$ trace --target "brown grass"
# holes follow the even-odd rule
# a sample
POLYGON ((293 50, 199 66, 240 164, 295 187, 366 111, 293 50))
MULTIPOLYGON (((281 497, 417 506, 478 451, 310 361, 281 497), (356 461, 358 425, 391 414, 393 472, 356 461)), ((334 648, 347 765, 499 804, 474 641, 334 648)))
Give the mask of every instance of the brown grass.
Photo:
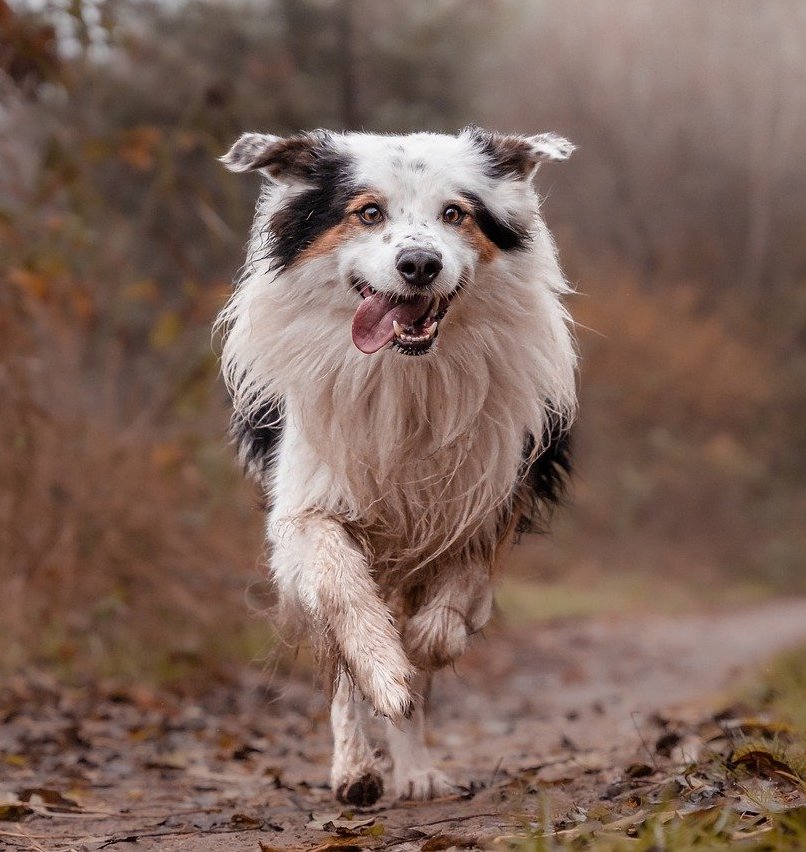
MULTIPOLYGON (((532 562, 543 565, 543 576, 567 575, 570 568, 588 576, 615 569, 645 577, 660 573, 712 586, 715 598, 726 581, 745 587, 764 585, 783 591, 802 588, 799 565, 805 542, 798 519, 806 508, 791 455, 781 451, 786 444, 795 453, 796 440, 788 413, 779 409, 793 375, 751 330, 740 335, 730 319, 700 305, 694 285, 652 290, 631 276, 609 270, 595 290, 572 300, 582 345, 581 414, 577 432, 577 473, 570 507, 558 515, 551 540, 538 545, 532 562)), ((522 555, 517 564, 529 566, 522 555)))
MULTIPOLYGON (((224 440, 226 421, 220 399, 184 415, 182 376, 165 375, 161 380, 176 382, 155 405, 131 411, 126 385, 138 379, 113 340, 90 368, 81 331, 57 308, 18 286, 4 292, 3 358, 2 393, 11 415, 0 424, 0 478, 4 483, 0 518, 0 562, 5 614, 1 627, 5 665, 13 666, 37 659, 61 664, 66 672, 94 671, 113 662, 122 672, 160 674, 181 658, 217 661, 257 650, 249 646, 256 632, 244 599, 246 587, 257 580, 260 545, 259 518, 232 462, 224 440)), ((215 363, 211 356, 198 368, 203 382, 214 387, 215 363)))

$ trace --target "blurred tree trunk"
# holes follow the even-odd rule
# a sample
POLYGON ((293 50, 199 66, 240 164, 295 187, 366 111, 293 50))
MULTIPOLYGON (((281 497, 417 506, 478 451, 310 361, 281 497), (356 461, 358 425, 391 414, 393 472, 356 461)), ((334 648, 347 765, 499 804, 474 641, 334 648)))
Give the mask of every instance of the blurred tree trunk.
POLYGON ((748 209, 744 264, 744 285, 746 292, 752 295, 760 295, 763 289, 763 280, 770 239, 772 213, 773 171, 776 163, 770 153, 775 150, 777 100, 772 71, 768 70, 764 78, 759 82, 757 74, 752 113, 755 117, 750 134, 748 173, 749 184, 747 196, 748 209))
POLYGON ((355 33, 353 9, 355 0, 338 0, 336 11, 337 18, 338 44, 337 52, 341 82, 341 122, 345 130, 357 130, 359 126, 357 81, 355 63, 355 33))

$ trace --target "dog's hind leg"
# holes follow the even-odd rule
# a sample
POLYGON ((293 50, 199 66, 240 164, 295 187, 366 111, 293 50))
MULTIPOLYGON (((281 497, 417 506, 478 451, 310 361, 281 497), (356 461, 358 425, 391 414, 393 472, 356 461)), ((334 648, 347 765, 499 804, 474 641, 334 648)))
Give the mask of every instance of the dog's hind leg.
POLYGON ((281 597, 300 604, 309 616, 314 626, 347 668, 356 686, 378 713, 396 721, 409 715, 412 704, 409 681, 414 671, 405 653, 390 611, 380 596, 365 556, 347 531, 334 519, 316 515, 309 515, 292 523, 286 523, 278 534, 275 526, 271 566, 281 597))
POLYGON ((331 707, 331 721, 334 743, 334 752, 331 773, 331 787, 339 801, 361 807, 366 807, 375 803, 383 794, 383 781, 367 737, 368 707, 365 699, 355 691, 346 672, 340 671, 337 675, 337 683, 331 707))
POLYGON ((387 734, 390 756, 393 763, 393 776, 395 791, 399 798, 413 800, 425 800, 442 797, 456 792, 456 788, 447 775, 435 767, 425 741, 425 707, 431 683, 431 674, 420 673, 412 684, 415 692, 413 712, 410 717, 397 724, 387 721, 387 734))

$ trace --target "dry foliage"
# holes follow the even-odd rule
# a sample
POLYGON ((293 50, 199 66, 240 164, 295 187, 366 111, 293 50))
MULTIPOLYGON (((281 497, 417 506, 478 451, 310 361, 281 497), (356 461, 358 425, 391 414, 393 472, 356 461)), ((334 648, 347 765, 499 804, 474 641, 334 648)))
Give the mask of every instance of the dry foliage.
MULTIPOLYGON (((67 672, 81 673, 98 665, 128 673, 168 674, 181 657, 243 655, 250 627, 242 599, 261 546, 253 507, 235 487, 238 477, 229 462, 222 437, 226 423, 219 406, 185 398, 194 392, 183 376, 139 407, 126 394, 138 376, 124 360, 117 340, 103 345, 103 353, 88 371, 91 358, 57 298, 30 291, 31 279, 19 280, 2 293, 2 308, 12 320, 2 331, 4 353, 0 384, 9 415, 0 423, 0 476, 3 482, 0 522, 4 608, 3 631, 14 639, 3 663, 14 666, 36 658, 60 662, 67 672), (242 559, 247 545, 253 548, 251 560, 242 559)), ((211 356, 200 364, 194 382, 214 383, 215 367, 211 356)))

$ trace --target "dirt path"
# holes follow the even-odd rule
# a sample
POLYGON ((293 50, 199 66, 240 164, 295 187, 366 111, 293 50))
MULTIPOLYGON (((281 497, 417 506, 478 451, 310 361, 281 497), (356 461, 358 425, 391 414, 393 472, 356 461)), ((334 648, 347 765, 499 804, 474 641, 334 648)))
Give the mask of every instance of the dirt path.
MULTIPOLYGON (((434 754, 467 792, 451 800, 404 806, 387 799, 355 819, 376 821, 370 828, 344 823, 341 834, 361 834, 350 845, 403 849, 442 848, 451 842, 479 843, 518 829, 547 807, 557 819, 615 796, 630 764, 656 763, 659 737, 667 744, 663 759, 674 759, 674 747, 685 747, 685 722, 717 709, 743 675, 780 650, 806 639, 806 600, 796 600, 728 613, 668 617, 628 616, 570 621, 526 629, 495 627, 462 661, 455 674, 443 674, 434 688, 431 726, 434 754)), ((307 680, 275 678, 268 691, 259 672, 245 672, 226 687, 214 687, 203 703, 135 688, 64 691, 44 677, 14 680, 0 694, 0 814, 26 816, 21 822, 0 821, 0 849, 63 850, 137 849, 212 851, 326 847, 339 825, 321 827, 339 812, 326 786, 330 745, 326 707, 307 680)))

